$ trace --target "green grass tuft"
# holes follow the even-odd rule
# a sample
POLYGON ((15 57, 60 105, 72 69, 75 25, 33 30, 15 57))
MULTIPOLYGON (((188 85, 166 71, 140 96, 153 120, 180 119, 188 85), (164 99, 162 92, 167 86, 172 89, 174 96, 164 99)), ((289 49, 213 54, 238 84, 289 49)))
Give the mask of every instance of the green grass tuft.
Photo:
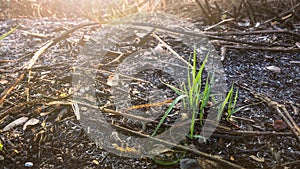
POLYGON ((213 85, 214 79, 214 73, 211 77, 210 75, 210 81, 207 77, 203 93, 201 90, 202 84, 202 77, 203 71, 209 55, 209 52, 206 56, 198 72, 197 71, 196 64, 197 56, 195 48, 194 50, 193 59, 193 63, 192 67, 188 66, 187 65, 188 72, 189 72, 191 72, 192 76, 188 73, 187 78, 188 81, 187 84, 182 84, 181 89, 179 89, 171 85, 163 83, 173 90, 179 95, 172 103, 164 114, 158 125, 152 135, 153 136, 155 136, 158 130, 163 122, 167 116, 177 103, 181 100, 183 101, 184 109, 190 111, 191 113, 191 121, 189 137, 192 138, 194 137, 195 122, 199 114, 200 123, 202 124, 202 120, 204 111, 205 106, 206 107, 210 97, 211 89, 213 85))

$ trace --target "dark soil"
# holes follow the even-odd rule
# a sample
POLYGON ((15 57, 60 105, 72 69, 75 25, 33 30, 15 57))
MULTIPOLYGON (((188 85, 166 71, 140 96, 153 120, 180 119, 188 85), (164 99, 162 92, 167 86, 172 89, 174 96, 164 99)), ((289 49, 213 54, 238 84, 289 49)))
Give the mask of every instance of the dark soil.
MULTIPOLYGON (((86 125, 79 121, 74 113, 74 109, 68 102, 73 99, 74 83, 74 65, 89 68, 97 70, 91 86, 95 87, 95 94, 98 105, 107 109, 114 110, 119 107, 110 92, 113 88, 107 81, 115 76, 110 72, 116 72, 119 65, 133 53, 146 49, 154 49, 160 43, 151 32, 142 38, 132 34, 125 39, 118 39, 122 34, 109 26, 103 25, 92 25, 83 27, 62 38, 42 54, 32 68, 30 75, 26 73, 24 78, 18 82, 0 107, 0 142, 3 146, 0 156, 0 168, 24 168, 32 163, 32 168, 183 168, 183 162, 167 166, 160 165, 147 157, 135 158, 121 157, 108 151, 103 145, 111 144, 111 131, 106 131, 105 125, 97 137, 87 134, 86 125), (98 60, 86 60, 85 51, 90 49, 86 47, 89 43, 96 44, 104 44, 103 39, 115 40, 116 42, 103 57, 98 60), (6 126, 21 117, 38 120, 37 124, 28 126, 24 131, 24 122, 6 131, 2 131, 6 126), (95 138, 102 138, 101 143, 95 142, 95 138), (119 58, 121 52, 123 56, 119 58)), ((299 138, 285 119, 286 115, 280 116, 277 105, 285 106, 288 113, 298 126, 300 126, 300 61, 299 46, 300 34, 300 23, 296 16, 288 25, 283 23, 273 24, 263 24, 259 26, 238 26, 237 22, 231 22, 221 28, 213 28, 217 31, 207 33, 209 39, 218 54, 225 70, 226 92, 234 82, 239 91, 237 107, 249 105, 227 120, 225 112, 218 127, 210 138, 203 143, 196 139, 185 139, 182 143, 193 149, 223 158, 225 160, 246 168, 299 168, 300 151, 299 138), (229 34, 231 32, 248 32, 253 30, 260 31, 271 31, 254 34, 246 35, 229 34), (274 34, 271 30, 278 30, 274 34)), ((19 28, 12 34, 0 42, 0 92, 2 97, 25 71, 23 67, 33 57, 35 52, 47 41, 75 27, 81 23, 89 23, 89 20, 79 18, 73 19, 60 19, 53 17, 46 18, 8 19, 0 21, 0 34, 2 35, 13 27, 20 24, 19 28)), ((179 86, 178 79, 175 79, 169 74, 153 68, 142 71, 129 81, 129 93, 133 106, 141 106, 145 118, 158 122, 163 114, 150 114, 152 109, 165 111, 169 104, 162 104, 159 108, 144 105, 151 103, 149 96, 154 89, 161 89, 165 94, 160 96, 159 102, 177 97, 176 93, 161 82, 179 86), (151 84, 141 81, 143 80, 151 82, 151 84)), ((113 113, 106 113, 102 108, 100 112, 110 125, 121 126, 150 136, 158 123, 127 118, 113 113)), ((192 63, 193 47, 185 45, 181 39, 172 34, 157 30, 157 35, 188 62, 192 63)), ((193 152, 186 152, 184 159, 198 159, 198 167, 209 168, 228 168, 222 164, 215 164, 193 152)), ((171 111, 163 125, 163 130, 173 124, 179 116, 180 104, 171 111)), ((84 95, 89 86, 84 81, 78 90, 83 101, 90 104, 89 95, 84 95)), ((195 13, 192 21, 203 31, 206 27, 207 18, 199 18, 195 13)), ((89 110, 85 110, 84 106, 80 106, 80 113, 84 116, 90 116, 89 110)), ((98 118, 91 116, 90 125, 99 125, 98 118)), ((116 127, 115 130, 127 136, 135 136, 116 127)), ((127 25, 121 28, 130 33, 132 28, 127 25)), ((91 51, 103 55, 101 47, 96 45, 100 50, 91 51)), ((196 133, 200 133, 201 127, 197 122, 196 133)), ((90 78, 90 72, 86 71, 82 76, 90 78)), ((202 58, 198 58, 198 69, 202 62, 202 58)), ((128 143, 137 147, 132 140, 128 143)), ((169 24, 162 22, 162 27, 169 24)), ((204 78, 208 76, 205 69, 204 78)), ((255 19, 266 19, 263 17, 255 19)))

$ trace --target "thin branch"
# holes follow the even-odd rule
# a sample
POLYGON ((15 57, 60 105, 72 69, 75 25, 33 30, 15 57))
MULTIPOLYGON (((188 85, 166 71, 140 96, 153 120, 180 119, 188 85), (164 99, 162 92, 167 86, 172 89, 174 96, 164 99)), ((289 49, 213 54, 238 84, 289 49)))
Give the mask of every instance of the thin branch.
POLYGON ((281 116, 284 121, 292 132, 296 138, 299 143, 300 141, 300 129, 296 122, 295 122, 287 111, 284 105, 280 104, 277 102, 272 100, 264 94, 258 93, 248 88, 243 85, 237 83, 238 86, 248 91, 256 98, 257 98, 266 103, 266 104, 270 109, 274 110, 279 114, 277 115, 281 116), (283 111, 281 110, 282 108, 283 110, 283 111))
POLYGON ((204 158, 209 159, 215 161, 219 163, 227 168, 238 169, 242 169, 245 167, 243 167, 220 158, 212 155, 210 154, 205 153, 195 149, 190 148, 186 146, 180 145, 173 143, 172 143, 168 141, 153 137, 149 136, 150 135, 143 134, 139 132, 134 131, 123 127, 121 126, 115 125, 113 126, 119 129, 127 132, 130 133, 137 135, 141 137, 150 139, 167 145, 181 150, 190 152, 200 156, 204 158))

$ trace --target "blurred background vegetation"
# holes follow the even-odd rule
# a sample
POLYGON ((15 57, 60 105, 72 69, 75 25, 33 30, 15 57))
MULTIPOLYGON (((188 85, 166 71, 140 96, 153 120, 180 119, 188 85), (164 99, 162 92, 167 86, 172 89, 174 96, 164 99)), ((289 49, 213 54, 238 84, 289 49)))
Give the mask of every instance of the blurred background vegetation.
POLYGON ((0 4, 1 18, 22 17, 45 17, 49 16, 64 17, 80 17, 86 15, 93 16, 106 17, 109 15, 113 15, 117 13, 122 14, 128 13, 132 13, 136 12, 141 9, 150 9, 149 7, 150 3, 153 4, 157 3, 157 8, 162 1, 160 0, 155 0, 151 1, 145 0, 0 0, 0 4))
POLYGON ((300 20, 300 4, 299 0, 0 0, 0 19, 4 20, 9 18, 48 17, 50 16, 60 18, 74 18, 76 17, 87 18, 100 21, 103 20, 111 19, 139 12, 148 12, 162 10, 172 14, 179 15, 180 17, 189 18, 200 20, 209 25, 214 24, 229 18, 233 18, 237 21, 246 20, 250 21, 250 24, 254 25, 258 20, 262 20, 266 21, 270 19, 281 23, 292 20, 295 21, 300 20))

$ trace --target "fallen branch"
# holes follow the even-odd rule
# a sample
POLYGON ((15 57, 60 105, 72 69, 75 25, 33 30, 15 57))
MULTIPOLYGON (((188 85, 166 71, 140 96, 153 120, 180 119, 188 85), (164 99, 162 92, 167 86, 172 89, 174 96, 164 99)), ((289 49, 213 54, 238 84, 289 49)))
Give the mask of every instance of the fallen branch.
POLYGON ((114 127, 127 132, 130 133, 137 135, 143 138, 146 138, 159 142, 175 148, 181 150, 190 152, 200 156, 207 159, 217 162, 222 165, 226 168, 237 169, 243 169, 244 167, 234 164, 219 157, 214 156, 200 151, 195 149, 192 149, 186 146, 180 145, 164 140, 158 138, 152 137, 149 135, 143 134, 139 132, 129 129, 122 127, 123 126, 114 125, 114 127))
POLYGON ((290 115, 284 105, 280 104, 277 102, 272 100, 264 94, 258 93, 240 84, 236 84, 240 87, 250 92, 254 97, 259 99, 265 103, 271 109, 276 111, 279 116, 281 116, 284 121, 292 132, 296 138, 299 143, 300 141, 300 128, 290 115))
POLYGON ((175 56, 179 59, 186 63, 188 66, 192 67, 192 65, 182 58, 177 52, 173 50, 171 46, 170 46, 165 42, 158 36, 154 33, 153 32, 153 36, 161 43, 175 56))
POLYGON ((300 39, 300 34, 292 31, 286 30, 260 30, 256 31, 250 31, 246 32, 240 31, 222 32, 204 32, 205 34, 210 35, 222 35, 226 36, 235 35, 250 35, 267 34, 274 34, 281 33, 290 35, 294 37, 295 38, 300 39))
POLYGON ((208 34, 204 31, 200 32, 182 31, 169 28, 160 25, 149 23, 138 22, 124 21, 117 21, 115 22, 110 22, 110 24, 115 25, 113 24, 117 25, 121 24, 137 26, 142 26, 154 28, 170 32, 186 35, 196 37, 206 37, 210 39, 221 40, 238 43, 243 44, 245 44, 255 46, 283 46, 281 45, 267 43, 253 42, 249 42, 244 40, 240 40, 232 38, 216 36, 208 34))
POLYGON ((300 51, 300 48, 293 48, 277 47, 263 47, 247 46, 242 46, 238 45, 240 46, 232 45, 223 45, 225 46, 221 46, 225 48, 236 49, 251 50, 260 50, 264 51, 283 52, 295 52, 300 51))
MULTIPOLYGON (((95 106, 87 103, 75 101, 73 100, 70 100, 66 101, 53 101, 45 104, 48 105, 63 104, 70 105, 75 104, 79 104, 83 105, 88 106, 95 109, 99 109, 104 113, 110 113, 114 115, 121 116, 128 118, 130 118, 141 121, 145 122, 149 122, 153 123, 158 124, 158 122, 154 120, 147 118, 143 118, 145 117, 135 115, 122 112, 121 112, 106 108, 95 106)), ((75 112, 75 114, 78 114, 80 112, 75 112)))
POLYGON ((227 131, 218 131, 218 130, 214 132, 219 133, 224 135, 228 135, 247 136, 245 137, 250 136, 290 136, 294 134, 290 132, 283 132, 267 131, 262 131, 264 132, 258 131, 244 131, 240 130, 234 131, 235 130, 227 131))
POLYGON ((228 18, 230 19, 226 19, 219 22, 204 29, 206 31, 210 30, 225 23, 232 21, 234 21, 234 19, 232 18, 228 18))

